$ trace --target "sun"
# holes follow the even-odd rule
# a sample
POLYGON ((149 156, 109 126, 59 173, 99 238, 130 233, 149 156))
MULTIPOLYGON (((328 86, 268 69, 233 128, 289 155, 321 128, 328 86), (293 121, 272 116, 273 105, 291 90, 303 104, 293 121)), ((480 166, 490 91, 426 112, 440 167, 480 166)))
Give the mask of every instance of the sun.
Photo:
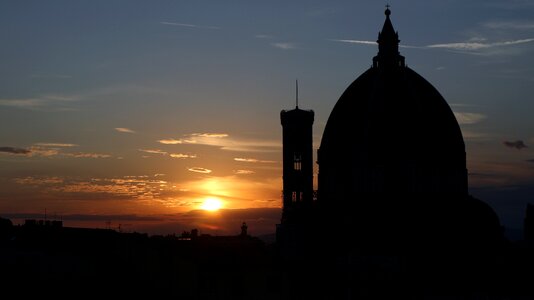
POLYGON ((214 198, 206 198, 202 204, 200 208, 203 210, 210 211, 215 211, 219 210, 222 206, 222 202, 220 199, 214 198))

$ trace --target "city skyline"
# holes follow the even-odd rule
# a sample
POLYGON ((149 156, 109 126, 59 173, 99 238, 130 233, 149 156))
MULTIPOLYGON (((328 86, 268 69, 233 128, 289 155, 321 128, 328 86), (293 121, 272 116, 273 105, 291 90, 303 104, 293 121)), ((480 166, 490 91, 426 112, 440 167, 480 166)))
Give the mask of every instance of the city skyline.
MULTIPOLYGON (((315 110, 314 149, 318 147, 327 118, 342 92, 358 75, 369 68, 377 51, 376 38, 383 21, 383 7, 369 1, 271 3, 267 4, 201 2, 188 4, 162 1, 157 5, 140 2, 103 1, 90 4, 65 1, 39 2, 3 4, 0 25, 4 48, 0 52, 2 86, 0 98, 0 161, 4 167, 0 172, 0 214, 14 217, 47 213, 61 215, 75 224, 103 225, 109 218, 118 223, 134 223, 133 228, 154 233, 198 227, 206 232, 235 233, 244 219, 252 232, 264 232, 279 220, 281 203, 281 128, 278 117, 280 110, 294 108, 294 79, 300 79, 300 107, 315 110), (206 202, 222 206, 211 213, 206 202)), ((534 154, 529 146, 534 142, 533 121, 529 116, 534 78, 531 55, 534 48, 534 24, 528 17, 534 9, 533 1, 491 1, 432 3, 417 1, 406 6, 394 0, 392 18, 401 40, 401 52, 408 66, 425 76, 447 100, 460 124, 466 145, 470 193, 493 206, 506 228, 520 229, 526 203, 534 190, 534 154)), ((391 145, 391 156, 399 145, 391 145)))

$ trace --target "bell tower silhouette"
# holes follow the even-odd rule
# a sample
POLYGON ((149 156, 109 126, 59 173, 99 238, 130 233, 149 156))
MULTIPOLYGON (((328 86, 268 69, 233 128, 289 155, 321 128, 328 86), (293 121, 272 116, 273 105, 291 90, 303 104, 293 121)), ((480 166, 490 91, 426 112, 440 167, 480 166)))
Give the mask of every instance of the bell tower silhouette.
POLYGON ((312 205, 313 199, 313 148, 312 127, 314 120, 314 112, 311 110, 303 110, 298 108, 298 80, 296 83, 296 108, 288 111, 282 110, 280 116, 283 129, 283 206, 282 223, 293 223, 305 211, 312 205))

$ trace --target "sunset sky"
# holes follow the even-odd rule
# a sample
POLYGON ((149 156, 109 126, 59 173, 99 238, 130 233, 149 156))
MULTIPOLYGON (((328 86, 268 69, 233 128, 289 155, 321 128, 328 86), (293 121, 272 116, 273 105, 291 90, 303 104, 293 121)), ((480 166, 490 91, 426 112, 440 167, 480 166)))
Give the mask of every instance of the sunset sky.
MULTIPOLYGON (((272 233, 280 215, 282 179, 280 110, 294 107, 294 80, 299 78, 301 107, 315 110, 314 141, 316 150, 330 112, 345 88, 371 65, 372 57, 377 53, 376 37, 384 22, 384 4, 376 1, 199 1, 38 0, 32 1, 1 1, 0 6, 0 216, 17 220, 31 217, 60 216, 67 226, 105 227, 108 220, 115 227, 152 233, 181 232, 195 227, 206 233, 237 234, 242 221, 248 222, 251 234, 272 233), (202 210, 207 199, 218 201, 222 209, 213 212, 202 210)), ((534 202, 534 4, 533 0, 409 1, 391 0, 392 21, 401 38, 401 51, 409 66, 433 84, 450 104, 461 126, 466 143, 471 194, 492 205, 507 228, 521 229, 527 201, 534 202)), ((397 145, 391 144, 390 153, 395 156, 397 145)), ((425 147, 424 136, 418 146, 425 147)))

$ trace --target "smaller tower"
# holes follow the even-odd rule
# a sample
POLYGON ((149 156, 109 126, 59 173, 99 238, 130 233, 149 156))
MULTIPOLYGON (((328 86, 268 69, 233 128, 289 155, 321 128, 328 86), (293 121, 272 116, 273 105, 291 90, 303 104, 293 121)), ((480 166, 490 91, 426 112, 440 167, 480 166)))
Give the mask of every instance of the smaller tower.
POLYGON ((243 222, 241 228, 241 232, 240 236, 243 237, 247 237, 248 235, 248 227, 246 223, 247 222, 243 222))
POLYGON ((288 111, 282 110, 280 115, 283 129, 283 208, 282 223, 291 222, 307 208, 311 207, 313 199, 313 148, 312 127, 314 119, 314 112, 311 110, 303 110, 298 108, 298 83, 297 81, 296 92, 296 108, 288 111))

